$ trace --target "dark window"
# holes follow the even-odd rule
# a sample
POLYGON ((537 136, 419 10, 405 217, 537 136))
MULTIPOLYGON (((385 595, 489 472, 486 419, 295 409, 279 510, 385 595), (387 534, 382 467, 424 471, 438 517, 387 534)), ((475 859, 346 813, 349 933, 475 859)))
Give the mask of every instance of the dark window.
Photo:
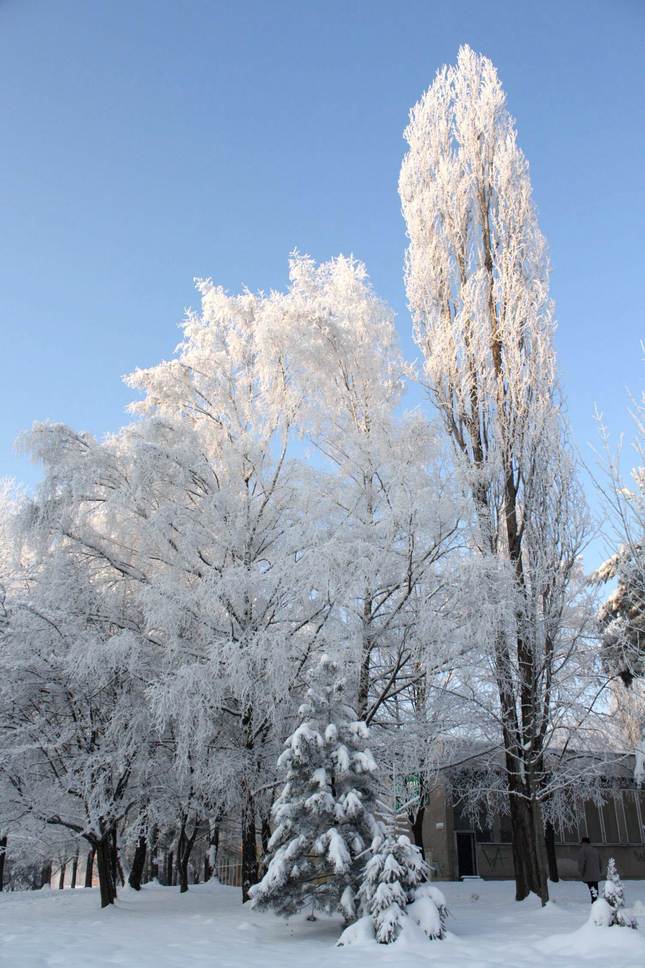
POLYGON ((630 841, 629 840, 625 825, 625 819, 623 807, 623 791, 621 790, 616 798, 614 798, 615 809, 618 822, 619 837, 619 841, 622 845, 630 841))
POLYGON ((510 814, 502 814, 500 817, 500 841, 503 843, 512 843, 512 830, 510 814))
POLYGON ((615 802, 612 797, 602 806, 602 812, 604 824, 605 838, 605 843, 615 844, 620 841, 616 813, 616 807, 615 802))
POLYGON ((476 866, 474 838, 472 833, 461 832, 456 834, 458 869, 458 877, 471 876, 476 874, 476 866))
MULTIPOLYGON (((571 824, 567 824, 563 825, 563 834, 562 832, 563 843, 570 844, 577 844, 580 842, 581 836, 578 823, 574 820, 571 824)), ((579 814, 582 810, 582 807, 579 803, 578 809, 579 814)))
POLYGON ((478 820, 475 830, 476 840, 480 843, 490 843, 494 840, 491 828, 489 823, 488 816, 486 809, 482 807, 479 811, 478 820))
POLYGON ((640 814, 641 823, 640 830, 640 839, 641 841, 645 840, 645 792, 641 791, 639 794, 640 814))
POLYGON ((637 844, 641 842, 641 831, 636 807, 635 792, 630 790, 625 790, 623 794, 623 803, 627 828, 627 838, 628 842, 637 844))
POLYGON ((463 803, 459 803, 454 806, 454 824, 455 830, 466 830, 470 831, 473 830, 473 822, 471 817, 465 811, 463 803))
POLYGON ((592 843, 602 843, 602 834, 599 811, 595 804, 591 801, 585 801, 585 814, 587 826, 587 834, 592 843))

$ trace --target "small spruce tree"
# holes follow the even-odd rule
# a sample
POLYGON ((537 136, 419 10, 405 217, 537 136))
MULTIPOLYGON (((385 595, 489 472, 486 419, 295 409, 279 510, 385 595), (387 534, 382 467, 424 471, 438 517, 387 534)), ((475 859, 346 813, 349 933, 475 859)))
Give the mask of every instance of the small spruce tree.
POLYGON ((337 665, 328 655, 323 655, 317 667, 311 672, 305 701, 299 709, 300 723, 286 743, 277 765, 286 772, 286 783, 272 810, 274 830, 268 845, 268 865, 263 879, 251 889, 252 906, 261 909, 267 908, 287 917, 301 910, 333 912, 340 909, 348 922, 355 918, 355 896, 362 870, 361 856, 382 828, 374 816, 376 763, 366 745, 368 730, 343 699, 344 681, 339 675, 337 665))
POLYGON ((610 907, 611 911, 609 926, 615 925, 636 928, 637 924, 636 920, 628 915, 624 909, 624 889, 613 857, 609 859, 606 878, 603 893, 603 897, 610 907))
POLYGON ((372 855, 366 864, 362 883, 358 892, 361 912, 372 918, 377 942, 388 945, 398 938, 405 922, 407 905, 414 900, 415 890, 427 876, 427 867, 418 848, 412 845, 406 836, 395 837, 389 835, 376 839, 372 849, 372 855))
POLYGON ((381 944, 393 943, 406 932, 419 941, 421 931, 429 940, 444 939, 447 911, 443 894, 429 883, 429 869, 418 848, 405 836, 394 837, 390 823, 390 832, 377 836, 372 844, 371 856, 365 865, 363 879, 357 896, 362 916, 360 921, 346 929, 338 942, 339 946, 349 945, 373 937, 381 944))

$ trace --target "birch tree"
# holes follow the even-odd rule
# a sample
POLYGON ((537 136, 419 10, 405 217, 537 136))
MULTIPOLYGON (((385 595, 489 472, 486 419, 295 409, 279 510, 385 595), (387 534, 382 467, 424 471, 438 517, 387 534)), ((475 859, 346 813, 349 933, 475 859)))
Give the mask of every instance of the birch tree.
POLYGON ((339 635, 349 646, 358 715, 368 723, 385 714, 385 708, 403 693, 409 695, 433 664, 440 669, 446 661, 445 653, 430 656, 429 641, 439 642, 428 626, 419 625, 419 598, 424 597, 427 616, 435 599, 437 615, 445 584, 442 570, 456 539, 459 511, 452 487, 441 465, 442 454, 435 430, 420 413, 399 414, 402 394, 413 372, 399 351, 392 310, 374 294, 363 263, 342 256, 316 266, 311 258, 295 255, 291 261, 291 283, 285 304, 300 335, 291 355, 303 397, 300 422, 328 472, 321 479, 321 499, 326 511, 328 539, 325 546, 339 635))

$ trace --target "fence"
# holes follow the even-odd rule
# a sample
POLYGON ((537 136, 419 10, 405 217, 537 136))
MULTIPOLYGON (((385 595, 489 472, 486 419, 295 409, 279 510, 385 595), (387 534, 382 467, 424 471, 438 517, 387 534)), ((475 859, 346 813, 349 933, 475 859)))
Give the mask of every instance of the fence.
POLYGON ((216 865, 215 872, 217 879, 223 884, 228 886, 241 887, 242 883, 242 864, 238 862, 236 863, 219 863, 216 865))

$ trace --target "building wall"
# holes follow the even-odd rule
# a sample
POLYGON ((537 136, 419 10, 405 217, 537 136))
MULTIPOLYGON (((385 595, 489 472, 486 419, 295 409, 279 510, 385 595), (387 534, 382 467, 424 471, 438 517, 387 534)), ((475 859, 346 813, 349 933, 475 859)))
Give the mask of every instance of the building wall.
POLYGON ((436 879, 445 880, 452 880, 457 878, 455 850, 454 845, 454 812, 449 802, 445 788, 441 787, 434 792, 430 799, 425 811, 422 834, 426 858, 433 868, 433 875, 436 879))
MULTIPOLYGON (((579 879, 577 859, 581 836, 589 836, 601 856, 601 865, 605 868, 610 856, 615 859, 621 877, 645 879, 645 793, 626 788, 617 789, 605 806, 598 808, 591 802, 581 803, 576 823, 568 831, 563 828, 556 832, 556 852, 559 874, 562 879, 579 879)), ((436 788, 430 796, 424 819, 423 832, 424 847, 428 861, 434 865, 434 876, 438 879, 453 880, 459 878, 456 831, 471 832, 474 843, 477 872, 483 879, 509 879, 514 877, 514 870, 508 818, 495 820, 490 831, 477 830, 452 805, 449 789, 443 785, 436 788)))

